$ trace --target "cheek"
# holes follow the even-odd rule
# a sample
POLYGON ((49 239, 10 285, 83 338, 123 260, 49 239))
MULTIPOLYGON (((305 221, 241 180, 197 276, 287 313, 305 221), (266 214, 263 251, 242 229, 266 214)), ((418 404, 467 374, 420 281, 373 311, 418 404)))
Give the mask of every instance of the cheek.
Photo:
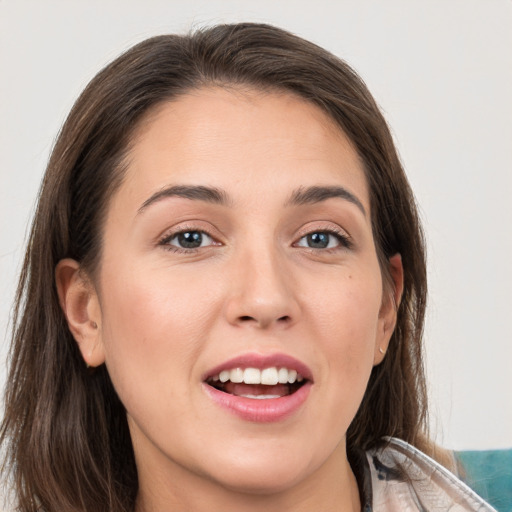
MULTIPOLYGON (((352 402, 355 394, 362 397, 373 366, 375 343, 378 338, 379 314, 381 303, 381 288, 380 271, 359 276, 355 274, 337 280, 335 285, 327 285, 321 293, 309 294, 310 314, 315 321, 317 348, 325 354, 328 371, 325 381, 330 387, 329 392, 339 400, 352 402)), ((357 398, 353 403, 357 405, 357 398)))
POLYGON ((382 297, 382 289, 380 272, 374 271, 370 273, 349 273, 323 280, 323 288, 317 289, 311 286, 306 296, 308 307, 320 330, 330 334, 327 338, 332 341, 333 348, 351 347, 356 352, 375 339, 382 297), (364 339, 368 343, 361 343, 364 339))
POLYGON ((203 346, 204 333, 208 331, 208 324, 215 316, 214 303, 208 295, 190 284, 183 276, 153 269, 124 269, 118 267, 115 274, 105 267, 105 275, 114 276, 104 280, 102 288, 103 336, 107 366, 112 379, 119 393, 123 395, 123 388, 144 389, 164 375, 167 388, 170 382, 188 382, 189 373, 203 346))

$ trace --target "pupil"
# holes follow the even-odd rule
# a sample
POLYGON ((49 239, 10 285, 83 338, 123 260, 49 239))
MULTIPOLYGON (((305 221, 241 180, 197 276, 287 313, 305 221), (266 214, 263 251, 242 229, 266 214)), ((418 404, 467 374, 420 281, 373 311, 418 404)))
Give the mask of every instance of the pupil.
POLYGON ((184 248, 196 248, 201 246, 202 240, 202 234, 197 231, 193 232, 186 232, 178 234, 178 241, 180 246, 184 248))
POLYGON ((314 248, 325 248, 328 246, 329 240, 329 235, 326 233, 312 233, 307 236, 307 238, 308 246, 314 248))

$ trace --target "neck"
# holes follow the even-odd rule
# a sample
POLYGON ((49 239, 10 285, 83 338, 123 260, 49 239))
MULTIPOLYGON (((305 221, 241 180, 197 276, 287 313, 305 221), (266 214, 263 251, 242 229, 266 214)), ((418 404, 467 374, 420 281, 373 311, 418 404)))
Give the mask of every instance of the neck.
POLYGON ((279 490, 243 490, 230 488, 222 483, 201 475, 197 475, 185 468, 176 464, 170 464, 164 469, 155 470, 155 466, 148 461, 138 464, 139 480, 139 491, 135 512, 213 512, 229 510, 236 510, 240 512, 315 512, 319 510, 323 512, 360 512, 360 500, 356 480, 348 462, 344 445, 339 445, 324 464, 300 481, 279 490))

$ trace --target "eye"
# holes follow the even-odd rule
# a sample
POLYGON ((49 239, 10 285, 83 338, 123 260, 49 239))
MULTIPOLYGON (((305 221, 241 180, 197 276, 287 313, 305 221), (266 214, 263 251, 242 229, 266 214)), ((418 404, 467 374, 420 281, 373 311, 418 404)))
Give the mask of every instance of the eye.
POLYGON ((171 235, 161 241, 161 245, 165 245, 187 250, 200 248, 216 244, 215 243, 211 236, 203 231, 197 230, 186 230, 171 235))
POLYGON ((350 243, 347 237, 343 234, 330 231, 315 231, 317 232, 312 232, 304 236, 297 242, 296 246, 317 249, 329 249, 343 246, 344 247, 349 247, 350 243))

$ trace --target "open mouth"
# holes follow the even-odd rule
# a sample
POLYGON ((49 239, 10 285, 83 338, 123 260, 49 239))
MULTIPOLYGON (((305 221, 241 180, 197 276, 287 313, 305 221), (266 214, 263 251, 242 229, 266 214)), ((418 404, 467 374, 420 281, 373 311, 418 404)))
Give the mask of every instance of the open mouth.
POLYGON ((223 370, 218 374, 210 376, 206 380, 206 384, 218 390, 231 395, 247 398, 258 399, 274 399, 292 395, 309 381, 295 370, 284 367, 270 367, 261 369, 253 368, 238 368, 223 370))

